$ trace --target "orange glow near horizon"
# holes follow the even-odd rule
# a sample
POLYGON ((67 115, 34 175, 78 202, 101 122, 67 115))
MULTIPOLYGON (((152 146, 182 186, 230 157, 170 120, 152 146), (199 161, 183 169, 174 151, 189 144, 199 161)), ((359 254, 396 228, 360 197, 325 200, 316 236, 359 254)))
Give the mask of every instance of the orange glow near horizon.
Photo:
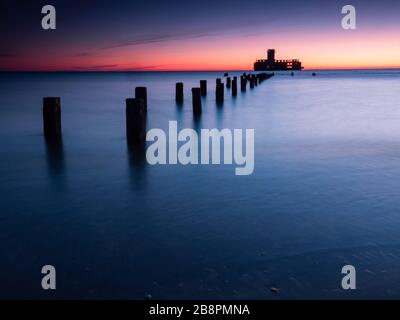
POLYGON ((251 70, 255 59, 265 58, 267 48, 275 48, 277 59, 294 58, 300 59, 305 69, 339 69, 400 68, 400 28, 392 28, 385 30, 348 31, 340 29, 334 30, 323 30, 308 32, 286 32, 271 34, 242 34, 211 36, 182 40, 176 40, 144 45, 99 50, 89 55, 78 55, 77 52, 84 52, 88 48, 68 47, 62 48, 58 51, 48 55, 43 55, 41 48, 34 48, 29 55, 16 58, 9 58, 6 69, 2 63, 1 69, 20 71, 26 70, 37 71, 184 71, 229 70, 251 70))

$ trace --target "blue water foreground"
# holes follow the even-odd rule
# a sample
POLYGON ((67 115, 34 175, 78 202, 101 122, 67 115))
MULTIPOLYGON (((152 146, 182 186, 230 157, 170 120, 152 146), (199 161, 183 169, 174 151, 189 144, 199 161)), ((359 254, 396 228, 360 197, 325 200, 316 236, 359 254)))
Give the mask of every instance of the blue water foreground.
MULTIPOLYGON (((45 299, 143 299, 147 294, 156 299, 316 299, 400 298, 400 196, 400 70, 318 70, 313 78, 310 71, 295 72, 294 78, 288 72, 280 72, 254 89, 233 98, 226 92, 223 107, 215 104, 215 78, 224 78, 222 72, 40 73, 1 73, 0 81, 0 298, 45 299), (255 169, 251 176, 235 176, 235 165, 149 165, 127 146, 125 130, 125 98, 133 97, 135 86, 146 86, 148 90, 148 128, 168 129, 168 121, 177 121, 179 128, 255 129, 255 169), (44 96, 61 96, 63 137, 62 146, 55 150, 46 144, 43 137, 42 100, 44 96), (200 120, 193 119, 190 88, 197 87, 200 79, 208 79, 209 93, 203 100, 203 112, 200 120), (43 265, 55 265, 57 272, 57 290, 44 291, 41 286, 43 265), (357 290, 343 290, 341 268, 349 263, 357 269, 357 290), (175 82, 184 82, 185 103, 181 106, 175 103, 175 82)), ((242 72, 230 72, 230 76, 239 76, 242 72)))

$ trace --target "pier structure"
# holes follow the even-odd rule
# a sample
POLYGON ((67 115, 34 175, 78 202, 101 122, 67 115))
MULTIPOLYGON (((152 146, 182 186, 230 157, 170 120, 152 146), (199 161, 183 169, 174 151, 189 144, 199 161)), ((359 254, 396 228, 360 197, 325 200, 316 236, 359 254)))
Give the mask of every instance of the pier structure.
MULTIPOLYGON (((147 115, 147 87, 135 87, 135 98, 126 98, 126 133, 128 144, 145 143, 147 115)), ((61 129, 61 101, 60 97, 43 97, 43 119, 44 135, 47 141, 61 141, 62 130, 61 129)), ((207 94, 207 80, 200 80, 200 87, 191 88, 192 96, 193 116, 200 116, 202 112, 202 104, 201 97, 207 94)), ((268 73, 265 72, 256 74, 249 74, 243 73, 240 77, 241 92, 245 92, 247 83, 250 82, 250 88, 260 85, 263 81, 273 77, 275 73, 268 73)), ((217 104, 224 104, 224 94, 225 86, 221 79, 217 77, 215 95, 217 104)), ((175 85, 175 99, 177 103, 184 103, 184 83, 178 81, 175 85)), ((237 97, 237 84, 238 76, 227 77, 226 87, 231 90, 232 97, 237 97)))

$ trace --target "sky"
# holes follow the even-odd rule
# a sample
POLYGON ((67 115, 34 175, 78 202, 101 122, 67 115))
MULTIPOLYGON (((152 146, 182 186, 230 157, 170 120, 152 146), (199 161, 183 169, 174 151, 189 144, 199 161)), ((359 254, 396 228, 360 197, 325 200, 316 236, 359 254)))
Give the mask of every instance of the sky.
POLYGON ((350 0, 346 1, 330 0, 274 0, 204 0, 200 1, 184 0, 95 0, 68 1, 64 0, 0 0, 0 71, 118 71, 217 70, 250 70, 256 59, 265 58, 267 49, 274 48, 278 59, 293 58, 300 59, 306 69, 365 68, 400 68, 400 0, 350 0), (341 25, 342 14, 341 9, 346 3, 356 7, 357 30, 344 30, 341 25), (42 30, 42 6, 52 4, 56 8, 57 30, 42 30))

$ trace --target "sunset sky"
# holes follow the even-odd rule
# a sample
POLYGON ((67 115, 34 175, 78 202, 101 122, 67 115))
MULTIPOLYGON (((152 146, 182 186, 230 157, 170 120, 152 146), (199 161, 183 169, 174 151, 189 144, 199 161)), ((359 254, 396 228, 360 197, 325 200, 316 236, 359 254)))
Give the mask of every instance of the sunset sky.
POLYGON ((319 0, 299 1, 282 0, 278 1, 260 0, 245 1, 241 0, 217 1, 160 0, 130 1, 126 0, 70 1, 61 0, 31 1, 2 0, 0 6, 0 71, 50 71, 63 70, 67 71, 156 70, 233 70, 251 69, 255 59, 265 57, 268 48, 276 48, 278 58, 299 58, 306 69, 319 68, 389 68, 400 67, 400 0, 323 1, 319 0), (43 30, 41 26, 41 7, 47 4, 55 5, 57 12, 57 30, 43 30), (357 12, 357 30, 343 30, 341 26, 341 7, 347 4, 355 5, 357 12))

